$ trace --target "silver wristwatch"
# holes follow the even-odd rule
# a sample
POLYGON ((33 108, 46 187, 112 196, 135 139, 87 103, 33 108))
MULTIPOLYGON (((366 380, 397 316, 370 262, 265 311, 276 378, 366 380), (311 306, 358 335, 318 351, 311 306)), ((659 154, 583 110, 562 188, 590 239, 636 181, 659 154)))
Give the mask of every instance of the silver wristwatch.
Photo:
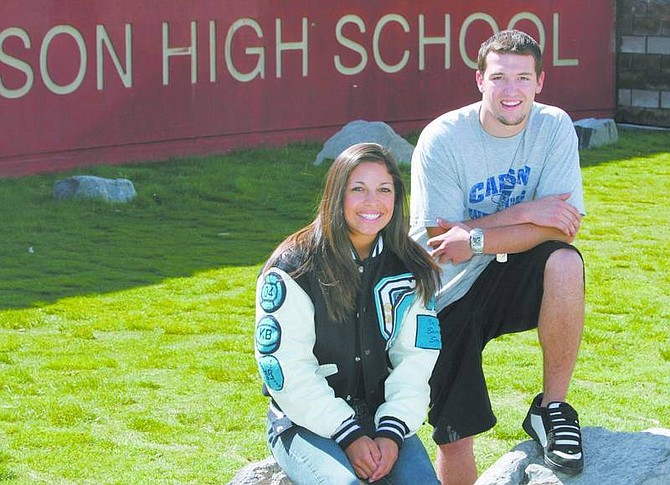
POLYGON ((470 231, 470 247, 473 254, 482 254, 484 251, 484 233, 482 229, 478 228, 475 228, 470 231))

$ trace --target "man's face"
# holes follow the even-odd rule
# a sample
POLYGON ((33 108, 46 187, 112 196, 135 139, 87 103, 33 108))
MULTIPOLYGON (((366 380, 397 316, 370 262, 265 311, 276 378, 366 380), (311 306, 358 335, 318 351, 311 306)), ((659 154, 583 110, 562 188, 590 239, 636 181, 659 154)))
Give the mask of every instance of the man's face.
POLYGON ((493 136, 504 137, 512 136, 522 131, 525 126, 536 94, 541 92, 544 80, 544 72, 538 77, 535 71, 535 61, 533 55, 501 54, 490 52, 486 58, 486 69, 484 73, 476 71, 476 80, 483 100, 480 116, 480 120, 485 130, 493 136))

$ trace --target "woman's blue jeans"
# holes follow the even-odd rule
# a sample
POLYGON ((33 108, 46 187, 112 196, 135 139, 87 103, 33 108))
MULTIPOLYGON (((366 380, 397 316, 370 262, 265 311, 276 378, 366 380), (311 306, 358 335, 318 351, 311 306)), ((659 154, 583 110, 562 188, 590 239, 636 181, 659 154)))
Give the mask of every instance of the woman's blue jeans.
MULTIPOLYGON (((274 458, 294 485, 357 485, 368 482, 358 478, 344 451, 334 440, 319 436, 305 428, 294 425, 277 435, 271 424, 268 420, 268 444, 274 458)), ((439 485, 432 463, 423 444, 417 435, 406 438, 400 450, 397 461, 389 474, 375 483, 390 485, 439 485)), ((373 420, 364 405, 355 406, 360 422, 370 429, 374 429, 373 420)))

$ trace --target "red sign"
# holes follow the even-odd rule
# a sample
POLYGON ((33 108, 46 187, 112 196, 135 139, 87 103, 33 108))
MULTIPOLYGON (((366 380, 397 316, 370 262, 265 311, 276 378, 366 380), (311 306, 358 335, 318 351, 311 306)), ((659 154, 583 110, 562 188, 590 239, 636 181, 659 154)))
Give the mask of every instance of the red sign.
POLYGON ((0 174, 11 175, 68 168, 84 164, 113 163, 224 151, 245 146, 272 145, 301 140, 324 140, 351 120, 385 121, 401 132, 418 129, 440 113, 480 98, 473 78, 478 45, 495 31, 516 27, 533 35, 544 49, 545 87, 538 100, 563 107, 574 118, 613 117, 615 106, 614 0, 543 0, 500 2, 496 0, 470 2, 379 0, 326 2, 313 0, 194 0, 187 2, 90 0, 83 2, 4 0, 0 4, 0 174))

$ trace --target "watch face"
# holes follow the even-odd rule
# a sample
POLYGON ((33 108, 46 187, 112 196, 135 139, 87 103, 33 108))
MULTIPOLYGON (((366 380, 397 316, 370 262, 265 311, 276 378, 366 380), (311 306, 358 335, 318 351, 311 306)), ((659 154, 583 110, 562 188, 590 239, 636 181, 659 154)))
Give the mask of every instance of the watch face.
POLYGON ((477 250, 481 250, 482 246, 482 240, 481 236, 477 235, 474 239, 473 244, 477 250))
POLYGON ((484 240, 483 231, 475 229, 471 232, 470 239, 470 243, 472 252, 476 254, 480 254, 483 252, 484 240))

